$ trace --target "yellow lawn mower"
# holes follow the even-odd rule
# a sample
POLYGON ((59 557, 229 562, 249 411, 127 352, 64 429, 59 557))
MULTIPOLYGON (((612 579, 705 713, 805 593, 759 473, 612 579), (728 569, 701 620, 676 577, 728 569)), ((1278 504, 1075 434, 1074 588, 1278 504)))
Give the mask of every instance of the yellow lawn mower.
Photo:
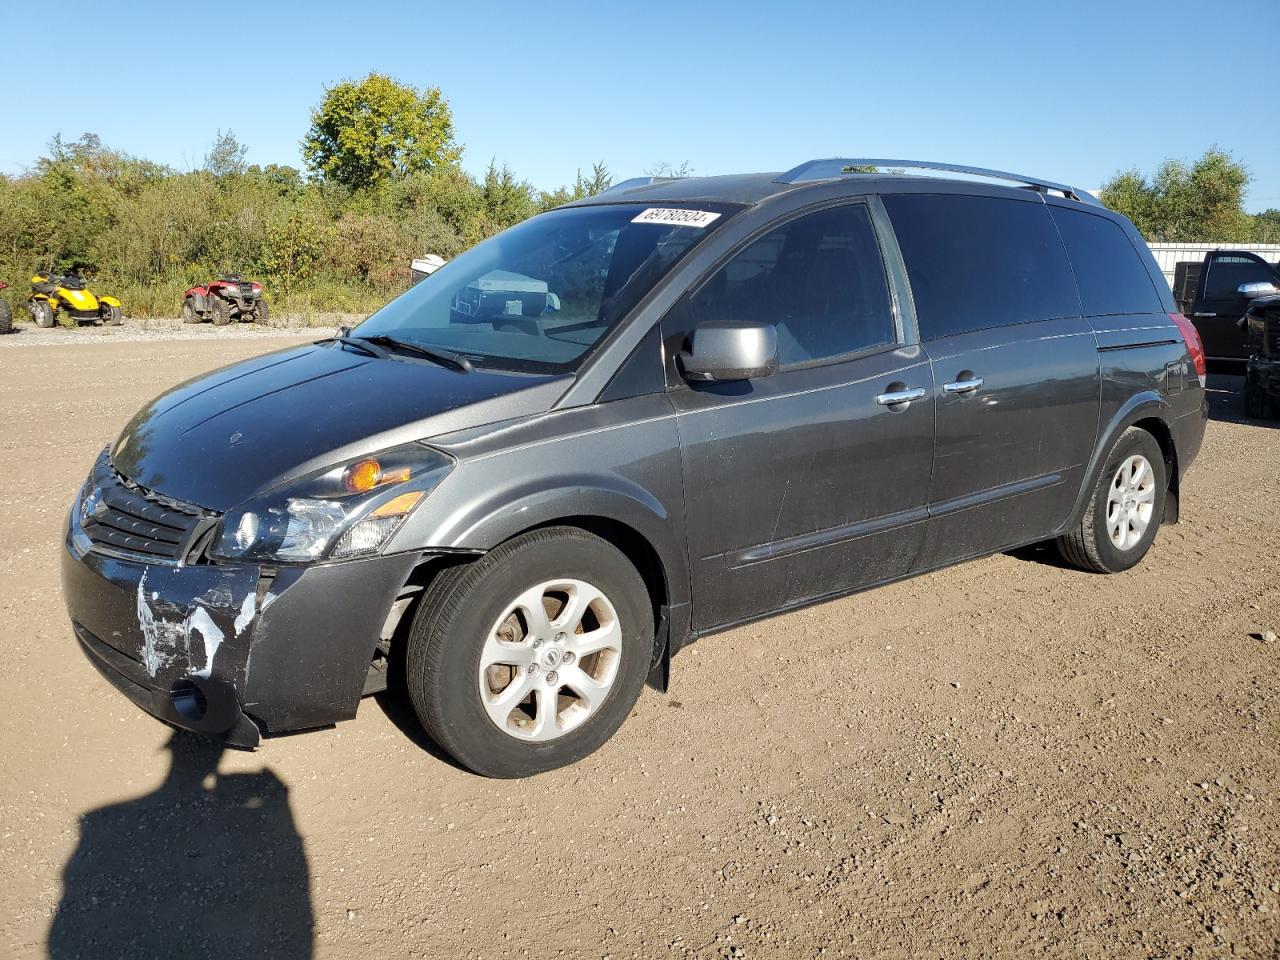
POLYGON ((31 276, 32 291, 27 307, 33 321, 41 328, 51 328, 58 322, 60 314, 70 317, 77 325, 99 322, 110 327, 122 324, 122 304, 117 298, 110 296, 98 296, 87 289, 84 278, 75 270, 64 276, 41 273, 31 276))

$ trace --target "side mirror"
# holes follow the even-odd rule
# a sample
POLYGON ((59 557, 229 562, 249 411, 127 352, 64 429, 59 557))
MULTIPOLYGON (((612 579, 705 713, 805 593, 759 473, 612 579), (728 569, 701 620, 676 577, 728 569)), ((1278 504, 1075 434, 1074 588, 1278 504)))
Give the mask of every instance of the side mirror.
POLYGON ((686 380, 708 382, 738 381, 771 376, 777 369, 777 331, 771 324, 727 321, 714 321, 698 325, 690 336, 690 349, 679 354, 680 369, 686 380))
POLYGON ((1280 289, 1273 283, 1263 281, 1261 282, 1250 282, 1239 285, 1237 292, 1240 297, 1247 300, 1268 296, 1280 293, 1280 289))

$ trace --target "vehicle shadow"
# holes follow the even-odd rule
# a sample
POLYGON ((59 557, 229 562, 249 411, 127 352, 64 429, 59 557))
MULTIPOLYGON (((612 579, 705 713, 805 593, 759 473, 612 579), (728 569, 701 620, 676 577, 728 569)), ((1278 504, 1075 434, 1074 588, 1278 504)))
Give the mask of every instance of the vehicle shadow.
POLYGON ((1063 558, 1054 541, 1043 541, 1005 551, 1005 555, 1026 562, 1030 562, 1079 573, 1081 569, 1063 558))
POLYGON ((1240 373, 1215 371, 1208 373, 1206 391, 1209 402, 1209 416, 1212 420, 1230 423, 1275 428, 1280 428, 1280 419, 1259 419, 1246 416, 1243 396, 1244 376, 1240 373))
POLYGON ((238 957, 311 958, 314 925, 306 854, 290 810, 287 787, 272 771, 220 775, 217 769, 224 745, 176 731, 166 746, 172 760, 163 785, 150 794, 89 812, 81 818, 79 844, 63 871, 63 894, 49 930, 48 947, 50 957, 238 957))
POLYGON ((376 695, 375 700, 386 716, 400 732, 432 757, 456 769, 470 773, 436 743, 422 724, 411 701, 405 677, 405 650, 407 646, 407 637, 416 607, 411 607, 404 615, 390 646, 387 676, 387 688, 376 695))

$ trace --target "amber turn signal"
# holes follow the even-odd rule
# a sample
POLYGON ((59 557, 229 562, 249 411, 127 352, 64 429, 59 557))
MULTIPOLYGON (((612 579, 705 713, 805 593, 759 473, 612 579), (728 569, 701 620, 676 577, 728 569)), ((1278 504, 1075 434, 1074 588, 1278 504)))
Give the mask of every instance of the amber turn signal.
POLYGON ((423 497, 424 493, 420 491, 414 491, 401 494, 384 503, 370 514, 370 518, 383 518, 403 516, 412 510, 423 497))
POLYGON ((380 463, 374 459, 368 459, 357 462, 346 469, 344 476, 344 484, 348 491, 355 493, 362 493, 371 490, 380 484, 382 480, 382 472, 380 463))

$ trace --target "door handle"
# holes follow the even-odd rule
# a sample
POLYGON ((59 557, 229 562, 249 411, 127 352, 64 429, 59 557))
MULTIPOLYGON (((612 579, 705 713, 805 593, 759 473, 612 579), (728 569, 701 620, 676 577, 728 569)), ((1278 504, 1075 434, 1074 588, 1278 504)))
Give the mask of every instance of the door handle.
POLYGON ((887 392, 877 395, 875 399, 877 404, 888 406, 907 403, 923 398, 926 394, 926 390, 922 388, 905 388, 887 392))
POLYGON ((1202 311, 1198 311, 1193 313, 1193 317, 1199 318, 1212 317, 1217 317, 1217 312, 1202 311))
POLYGON ((983 378, 974 377, 971 378, 945 383, 943 388, 946 393, 953 394, 965 394, 973 392, 977 390, 982 386, 984 382, 983 378))

